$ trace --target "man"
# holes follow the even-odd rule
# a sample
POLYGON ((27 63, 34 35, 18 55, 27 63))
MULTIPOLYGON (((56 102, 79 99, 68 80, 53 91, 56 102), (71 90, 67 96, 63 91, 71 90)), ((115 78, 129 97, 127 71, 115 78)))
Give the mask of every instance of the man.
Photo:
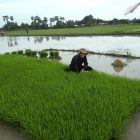
POLYGON ((71 64, 69 66, 69 71, 72 71, 78 73, 82 71, 89 71, 93 69, 89 66, 88 65, 87 59, 86 54, 87 56, 87 50, 83 48, 81 49, 80 50, 79 54, 75 55, 72 59, 71 64))

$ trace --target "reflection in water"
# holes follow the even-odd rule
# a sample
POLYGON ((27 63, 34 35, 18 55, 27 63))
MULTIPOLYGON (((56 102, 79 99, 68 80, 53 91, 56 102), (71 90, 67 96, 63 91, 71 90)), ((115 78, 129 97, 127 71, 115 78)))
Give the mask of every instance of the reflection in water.
POLYGON ((123 138, 123 140, 140 140, 140 112, 139 112, 135 114, 132 119, 129 120, 127 126, 126 124, 126 128, 123 138))
POLYGON ((114 71, 119 73, 120 72, 122 71, 124 67, 119 67, 113 66, 114 71))
POLYGON ((65 39, 67 37, 61 36, 54 36, 50 37, 46 36, 47 37, 41 36, 35 36, 34 39, 34 43, 42 43, 45 38, 47 42, 51 39, 50 38, 53 40, 60 41, 65 39))
POLYGON ((34 43, 42 43, 44 38, 45 37, 39 36, 35 37, 34 38, 34 43))
POLYGON ((48 41, 51 39, 47 36, 45 37, 47 42, 48 41))
POLYGON ((16 45, 18 45, 17 38, 15 36, 14 38, 10 37, 8 39, 8 47, 18 46, 16 45))
POLYGON ((113 63, 110 64, 112 65, 115 72, 121 72, 126 64, 127 63, 122 62, 121 60, 117 58, 113 63))
POLYGON ((30 37, 28 35, 27 39, 28 43, 30 41, 30 37))
POLYGON ((51 39, 53 40, 60 41, 66 39, 66 37, 64 36, 52 36, 51 39))

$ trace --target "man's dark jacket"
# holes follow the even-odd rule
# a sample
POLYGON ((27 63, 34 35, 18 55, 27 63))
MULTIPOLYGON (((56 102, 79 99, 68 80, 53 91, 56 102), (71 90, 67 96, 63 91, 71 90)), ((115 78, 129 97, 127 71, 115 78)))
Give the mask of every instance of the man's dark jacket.
POLYGON ((87 57, 86 56, 83 58, 80 57, 80 54, 76 54, 78 55, 75 55, 72 59, 71 63, 69 67, 70 70, 76 72, 80 72, 84 67, 88 66, 87 57))

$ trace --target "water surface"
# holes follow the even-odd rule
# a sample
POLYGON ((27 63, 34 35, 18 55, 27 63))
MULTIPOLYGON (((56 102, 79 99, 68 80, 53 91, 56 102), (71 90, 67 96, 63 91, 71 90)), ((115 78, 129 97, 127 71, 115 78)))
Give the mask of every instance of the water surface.
POLYGON ((8 51, 12 52, 10 51, 29 49, 29 48, 35 50, 48 49, 52 48, 55 49, 76 50, 81 48, 85 48, 91 51, 95 52, 108 53, 108 52, 113 53, 125 54, 130 53, 135 56, 140 56, 140 36, 93 36, 73 37, 66 37, 56 36, 52 37, 44 36, 37 36, 33 37, 0 37, 0 53, 3 53, 8 51))
MULTIPOLYGON (((21 37, 23 36, 19 37, 0 37, 0 54, 2 54, 6 52, 10 52, 20 50, 30 49, 40 51, 40 50, 49 49, 53 49, 76 50, 81 48, 85 48, 89 50, 95 52, 112 53, 125 54, 129 53, 132 55, 136 56, 140 56, 140 36, 92 36, 72 37, 52 36, 33 36, 27 37, 29 36, 21 37)), ((117 68, 112 66, 111 63, 113 63, 117 58, 118 57, 112 57, 100 55, 96 55, 90 54, 92 55, 88 55, 88 59, 89 65, 93 67, 95 70, 103 72, 110 74, 114 74, 116 75, 123 76, 131 78, 136 78, 140 79, 140 59, 133 59, 119 58, 122 61, 127 64, 127 66, 122 68, 117 68)), ((72 57, 77 53, 71 52, 60 52, 60 56, 63 58, 61 62, 66 64, 70 64, 72 57)))

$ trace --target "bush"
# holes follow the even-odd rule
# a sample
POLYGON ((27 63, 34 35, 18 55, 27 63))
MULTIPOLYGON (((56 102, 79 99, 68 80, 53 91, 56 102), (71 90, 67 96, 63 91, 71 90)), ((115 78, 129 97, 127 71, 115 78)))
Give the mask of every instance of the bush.
POLYGON ((59 52, 58 51, 54 51, 53 53, 55 58, 57 58, 59 56, 59 52))
POLYGON ((5 55, 9 55, 11 53, 7 52, 6 51, 5 55))
POLYGON ((54 55, 53 51, 50 51, 50 56, 53 57, 54 57, 54 55))
POLYGON ((48 56, 48 53, 45 51, 40 51, 38 52, 40 56, 40 58, 44 58, 48 56))
POLYGON ((11 52, 11 54, 18 54, 16 53, 18 52, 15 51, 11 52))
POLYGON ((20 55, 24 54, 23 53, 23 50, 19 50, 18 53, 20 55))
POLYGON ((26 50, 25 51, 25 55, 30 56, 32 55, 32 50, 28 49, 26 50))
POLYGON ((36 57, 35 56, 37 55, 37 51, 32 51, 32 56, 36 57))
POLYGON ((50 51, 50 57, 48 58, 53 59, 61 59, 61 57, 59 55, 59 51, 50 51))

